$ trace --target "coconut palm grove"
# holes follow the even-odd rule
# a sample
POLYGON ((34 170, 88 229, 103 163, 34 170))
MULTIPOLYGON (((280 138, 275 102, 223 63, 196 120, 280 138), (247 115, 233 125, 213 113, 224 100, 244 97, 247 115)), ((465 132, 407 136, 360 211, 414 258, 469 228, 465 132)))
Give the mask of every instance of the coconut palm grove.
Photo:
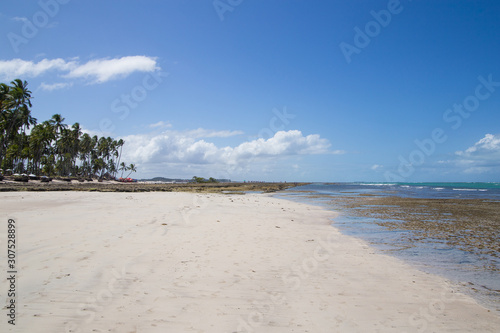
POLYGON ((103 179, 115 179, 118 175, 123 176, 125 172, 127 177, 137 169, 134 164, 128 165, 121 160, 121 151, 125 142, 121 139, 115 140, 110 137, 91 136, 83 132, 78 122, 70 126, 64 123, 64 119, 61 114, 54 114, 51 119, 40 122, 31 115, 31 92, 26 81, 17 79, 8 84, 0 83, 0 167, 4 173, 25 174, 31 174, 36 176, 74 178, 82 180, 103 179))

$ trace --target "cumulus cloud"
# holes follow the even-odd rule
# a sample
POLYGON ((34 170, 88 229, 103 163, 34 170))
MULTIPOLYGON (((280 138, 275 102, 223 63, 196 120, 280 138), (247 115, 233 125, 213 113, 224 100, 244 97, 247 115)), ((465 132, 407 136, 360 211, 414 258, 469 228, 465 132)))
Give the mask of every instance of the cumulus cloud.
POLYGON ((281 131, 277 132, 274 136, 266 140, 262 138, 242 143, 234 147, 219 147, 205 139, 212 137, 221 137, 238 134, 240 131, 212 131, 200 129, 186 132, 167 131, 156 135, 133 135, 122 138, 128 143, 124 146, 124 159, 131 160, 141 164, 156 164, 169 163, 192 164, 209 164, 231 166, 239 166, 252 161, 280 157, 299 155, 322 154, 333 153, 328 150, 330 143, 316 134, 304 136, 299 130, 281 131))
POLYGON ((315 134, 306 136, 304 137, 300 131, 296 130, 291 130, 286 132, 282 131, 277 132, 274 136, 266 140, 262 138, 255 140, 243 143, 233 149, 230 150, 231 156, 237 160, 268 156, 287 155, 318 154, 327 152, 330 145, 326 139, 321 139, 319 135, 315 134))
POLYGON ((495 135, 491 134, 486 134, 483 138, 470 147, 463 151, 458 151, 454 154, 457 156, 456 164, 464 168, 464 173, 482 173, 494 171, 500 171, 500 134, 495 135))
POLYGON ((65 78, 74 79, 80 78, 92 83, 103 83, 108 81, 126 77, 135 72, 153 72, 160 69, 157 64, 156 58, 144 56, 128 56, 114 59, 95 59, 82 64, 77 60, 65 60, 60 58, 54 59, 43 59, 38 62, 28 61, 20 59, 4 60, 0 60, 0 78, 7 81, 22 77, 37 77, 46 74, 50 72, 54 72, 65 78))
POLYGON ((480 155, 489 154, 500 151, 500 135, 485 134, 485 137, 480 140, 473 145, 464 151, 458 151, 456 154, 460 156, 467 156, 480 155))

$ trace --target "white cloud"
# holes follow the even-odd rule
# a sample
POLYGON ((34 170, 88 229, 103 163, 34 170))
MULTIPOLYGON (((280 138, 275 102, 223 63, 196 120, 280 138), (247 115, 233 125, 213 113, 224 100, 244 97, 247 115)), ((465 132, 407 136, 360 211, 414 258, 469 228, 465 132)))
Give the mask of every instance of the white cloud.
POLYGON ((243 134, 243 133, 244 132, 235 130, 236 131, 216 131, 199 128, 197 129, 188 131, 187 134, 188 136, 196 138, 200 138, 205 137, 205 138, 216 137, 224 138, 243 134))
POLYGON ((27 61, 20 59, 14 59, 6 61, 0 59, 0 77, 4 80, 12 80, 21 77, 36 77, 51 71, 68 71, 75 67, 76 63, 73 61, 68 62, 60 58, 52 59, 53 60, 45 59, 38 62, 27 61))
POLYGON ((186 132, 166 131, 157 135, 133 135, 122 138, 126 141, 124 148, 124 159, 140 164, 154 164, 175 163, 185 165, 197 164, 201 165, 205 164, 218 165, 228 168, 233 167, 241 167, 250 162, 290 156, 333 153, 328 150, 330 143, 316 134, 304 136, 299 130, 282 131, 278 132, 272 137, 266 140, 260 139, 244 142, 234 147, 218 147, 214 144, 204 139, 212 137, 240 133, 239 131, 212 131, 200 129, 186 132), (203 140, 200 135, 204 132, 203 140))
POLYGON ((375 170, 374 171, 379 169, 384 167, 382 165, 374 164, 371 168, 371 170, 375 170))
POLYGON ((82 125, 81 127, 82 133, 85 133, 91 136, 92 138, 93 136, 104 137, 113 136, 113 133, 109 132, 105 132, 98 130, 92 130, 85 128, 82 125))
POLYGON ((250 158, 256 158, 269 156, 288 155, 316 154, 327 153, 330 145, 327 139, 321 139, 319 135, 315 134, 304 137, 300 131, 296 130, 291 130, 286 132, 282 131, 277 132, 274 136, 266 140, 261 138, 243 143, 233 149, 228 150, 231 159, 238 161, 250 158))
POLYGON ((170 128, 173 126, 169 123, 167 123, 163 121, 159 121, 159 122, 152 124, 149 125, 150 128, 170 128))
POLYGON ((500 171, 500 134, 495 135, 491 134, 486 134, 483 138, 470 147, 463 151, 458 151, 454 154, 458 157, 455 161, 455 164, 463 168, 465 173, 483 173, 495 171, 495 172, 500 171))
POLYGON ((70 82, 68 83, 60 83, 48 84, 44 82, 42 82, 39 88, 46 91, 50 91, 62 89, 69 87, 70 87, 74 84, 70 82))
POLYGON ((468 148, 464 151, 457 151, 456 155, 468 158, 475 159, 482 159, 494 157, 494 158, 498 157, 498 153, 500 153, 500 134, 498 135, 486 134, 484 138, 483 138, 477 142, 472 146, 468 148))
POLYGON ((480 140, 471 147, 470 147, 464 152, 457 152, 458 155, 471 155, 477 153, 497 152, 500 151, 500 135, 485 134, 485 137, 480 140))
POLYGON ((14 21, 25 22, 29 20, 25 17, 19 17, 15 16, 17 17, 12 17, 12 20, 14 21))
POLYGON ((0 79, 9 81, 21 77, 38 77, 52 71, 57 73, 64 78, 74 79, 81 78, 93 83, 102 83, 108 81, 126 77, 135 72, 153 72, 160 69, 157 64, 156 58, 143 56, 126 56, 126 57, 111 59, 95 59, 83 64, 79 63, 78 59, 66 60, 60 58, 54 59, 44 59, 38 62, 28 61, 20 59, 4 60, 0 60, 0 79))
POLYGON ((134 72, 153 72, 159 69, 155 58, 143 56, 129 56, 115 59, 99 59, 90 61, 82 65, 80 65, 74 68, 65 76, 69 78, 81 78, 90 79, 97 83, 101 83, 122 77, 126 77, 134 72))
POLYGON ((477 166, 479 167, 474 167, 468 168, 463 171, 466 174, 477 174, 488 173, 491 171, 491 167, 481 167, 477 166))

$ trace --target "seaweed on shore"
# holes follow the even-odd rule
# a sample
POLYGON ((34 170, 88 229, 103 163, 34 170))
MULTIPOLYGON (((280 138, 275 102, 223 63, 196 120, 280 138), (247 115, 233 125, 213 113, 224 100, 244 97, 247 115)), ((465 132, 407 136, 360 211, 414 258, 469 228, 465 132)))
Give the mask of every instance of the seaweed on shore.
POLYGON ((430 199, 377 196, 368 197, 354 196, 345 196, 331 201, 336 205, 349 209, 349 214, 357 216, 375 218, 375 223, 390 230, 401 230, 408 231, 405 241, 411 242, 427 241, 431 239, 438 242, 442 242, 459 249, 477 254, 500 258, 500 202, 483 199, 430 199))

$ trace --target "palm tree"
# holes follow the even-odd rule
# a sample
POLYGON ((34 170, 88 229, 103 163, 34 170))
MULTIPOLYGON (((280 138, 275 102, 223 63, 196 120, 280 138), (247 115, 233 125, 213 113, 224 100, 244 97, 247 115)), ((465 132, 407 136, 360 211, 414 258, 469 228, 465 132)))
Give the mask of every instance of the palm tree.
POLYGON ((132 163, 129 167, 121 160, 124 141, 114 139, 83 134, 79 123, 75 123, 70 129, 64 122, 64 118, 59 114, 54 114, 51 119, 38 124, 36 119, 31 114, 31 92, 26 81, 16 79, 9 85, 0 82, 0 167, 7 168, 14 168, 20 172, 26 171, 37 174, 42 172, 49 176, 54 175, 66 176, 71 175, 97 176, 102 179, 106 174, 116 177, 117 172, 122 171, 122 175, 127 171, 136 172, 136 167, 132 163))
MULTIPOLYGON (((120 161, 122 154, 122 148, 124 144, 125 143, 123 139, 118 139, 120 140, 116 141, 116 147, 119 148, 119 153, 117 150, 118 157, 116 165, 116 169, 118 170, 122 170, 118 167, 120 165, 120 161)), ((117 176, 115 175, 114 175, 115 177, 117 176)))
POLYGON ((3 84, 0 87, 0 110, 2 116, 0 120, 1 139, 0 144, 0 164, 2 163, 7 146, 17 135, 18 131, 23 125, 23 121, 28 125, 31 121, 33 124, 37 122, 30 117, 29 112, 30 114, 29 108, 32 107, 31 100, 31 92, 27 88, 28 82, 17 79, 12 81, 10 87, 3 84))
POLYGON ((41 169, 42 159, 43 156, 51 154, 51 143, 54 138, 53 132, 50 124, 46 121, 41 124, 35 125, 32 130, 29 136, 30 157, 32 161, 32 168, 31 172, 38 175, 41 169))
POLYGON ((132 172, 137 172, 136 166, 134 164, 130 164, 128 167, 128 170, 131 172, 124 178, 128 178, 132 172))
POLYGON ((113 177, 114 180, 116 178, 115 175, 117 171, 116 166, 113 160, 110 160, 107 166, 107 171, 109 175, 113 177))
POLYGON ((82 172, 84 177, 89 177, 92 171, 91 168, 91 153, 94 146, 92 140, 92 139, 89 134, 85 133, 81 136, 81 137, 79 145, 80 148, 79 153, 79 158, 82 164, 81 163, 82 172))
POLYGON ((109 150, 109 146, 108 141, 105 137, 101 137, 98 141, 97 146, 97 154, 98 158, 94 161, 97 162, 98 168, 98 172, 100 172, 100 177, 98 178, 103 178, 106 171, 106 168, 110 153, 109 150))
POLYGON ((56 173, 55 165, 56 163, 55 158, 56 157, 52 154, 48 155, 44 155, 41 159, 43 166, 41 170, 44 174, 50 177, 56 173))
POLYGON ((49 121, 53 126, 56 136, 58 136, 62 130, 66 128, 68 126, 62 123, 65 119, 59 114, 54 114, 50 120, 49 121))
POLYGON ((95 159, 93 162, 92 170, 94 174, 98 175, 99 180, 103 180, 106 165, 103 159, 103 158, 98 157, 100 158, 95 159))
POLYGON ((23 133, 26 133, 26 130, 30 128, 30 126, 35 125, 36 125, 37 121, 37 119, 31 116, 31 113, 27 105, 23 104, 19 109, 19 111, 20 111, 18 116, 21 124, 23 133))
POLYGON ((71 173, 76 174, 76 168, 77 168, 76 164, 76 160, 79 154, 80 150, 80 136, 82 135, 82 131, 79 123, 78 122, 72 125, 72 131, 69 132, 69 143, 70 165, 71 173))
POLYGON ((11 99, 10 91, 10 87, 7 85, 3 83, 0 83, 0 112, 2 112, 7 109, 9 108, 9 102, 11 99))
POLYGON ((32 107, 31 98, 31 92, 27 88, 28 83, 25 80, 24 82, 19 79, 16 79, 10 83, 12 85, 10 94, 16 107, 19 107, 23 105, 28 105, 26 106, 32 107))
MULTIPOLYGON (((18 122, 20 126, 20 131, 17 136, 18 136, 18 141, 19 157, 23 156, 23 158, 29 159, 30 154, 29 149, 29 145, 28 138, 26 134, 27 129, 29 129, 31 125, 36 125, 36 119, 31 116, 31 112, 26 104, 22 104, 18 111, 18 116, 17 114, 18 122)), ((19 172, 23 172, 25 170, 19 170, 19 172)), ((26 165, 29 163, 26 161, 26 165)))
POLYGON ((126 171, 128 171, 128 166, 124 163, 126 162, 121 162, 119 170, 122 171, 120 178, 123 178, 123 173, 126 171))

